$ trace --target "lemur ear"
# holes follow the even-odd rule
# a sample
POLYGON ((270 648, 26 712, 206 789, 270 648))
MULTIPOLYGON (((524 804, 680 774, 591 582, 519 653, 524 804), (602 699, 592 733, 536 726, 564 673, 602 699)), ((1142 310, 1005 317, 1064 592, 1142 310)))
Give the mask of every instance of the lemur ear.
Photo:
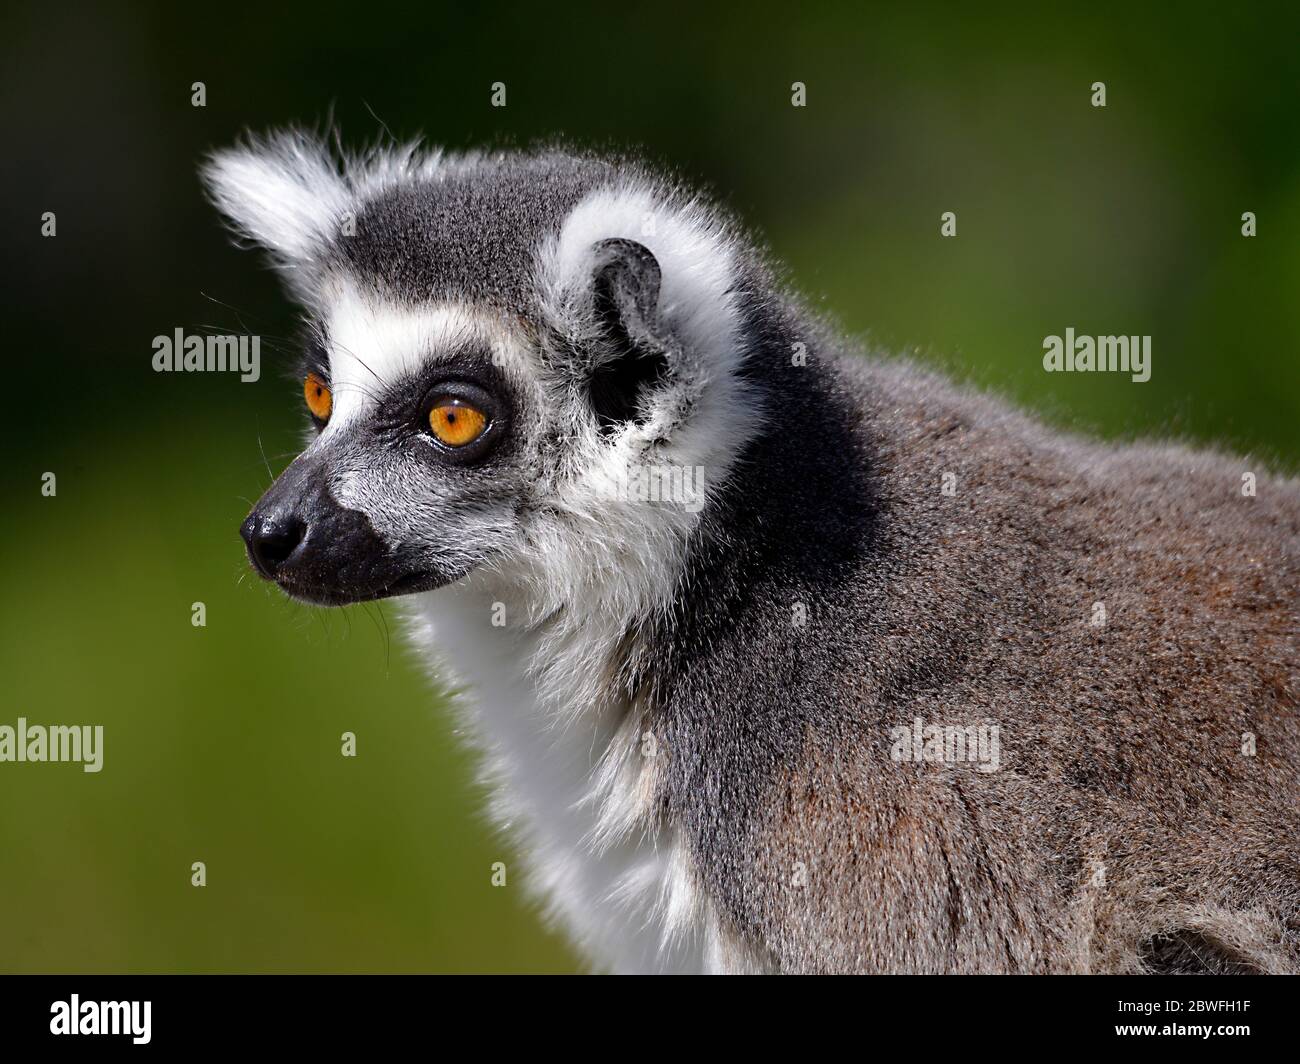
POLYGON ((315 137, 293 130, 275 133, 263 138, 250 138, 248 144, 212 153, 202 166, 201 175, 214 204, 225 215, 237 233, 269 250, 280 267, 295 268, 310 258, 331 235, 349 208, 351 197, 347 185, 324 145, 315 137))
POLYGON ((592 302, 601 340, 609 348, 612 356, 595 364, 590 381, 591 402, 603 432, 611 431, 622 423, 637 420, 639 398, 668 372, 668 359, 660 328, 659 305, 662 277, 659 263, 649 249, 632 239, 616 238, 602 240, 594 246, 592 273, 592 302))

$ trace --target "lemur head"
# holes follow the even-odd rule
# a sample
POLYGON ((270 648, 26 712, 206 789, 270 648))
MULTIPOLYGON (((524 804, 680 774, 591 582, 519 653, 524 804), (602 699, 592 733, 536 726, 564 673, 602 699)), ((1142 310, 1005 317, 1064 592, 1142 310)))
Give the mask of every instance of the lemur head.
POLYGON ((215 154, 203 168, 211 196, 241 236, 266 248, 305 310, 308 339, 301 379, 314 433, 307 446, 259 501, 241 528, 254 567, 293 596, 336 605, 428 590, 478 574, 516 590, 516 599, 539 618, 576 601, 628 611, 662 605, 664 575, 677 572, 685 541, 758 423, 757 400, 745 380, 748 247, 717 213, 637 164, 552 151, 454 157, 407 147, 341 159, 308 134, 284 132, 215 154))

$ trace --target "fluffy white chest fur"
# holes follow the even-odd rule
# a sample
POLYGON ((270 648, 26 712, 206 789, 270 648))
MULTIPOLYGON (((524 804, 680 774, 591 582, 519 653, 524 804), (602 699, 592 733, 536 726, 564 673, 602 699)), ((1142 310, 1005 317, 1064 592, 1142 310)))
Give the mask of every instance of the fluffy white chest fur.
POLYGON ((721 931, 712 909, 696 885, 687 854, 670 829, 655 829, 652 804, 656 754, 641 732, 634 708, 628 704, 581 704, 592 687, 588 678, 604 666, 607 650, 598 636, 574 630, 556 642, 537 633, 492 623, 512 613, 484 583, 461 583, 412 598, 410 613, 419 647, 462 685, 453 696, 473 743, 481 749, 493 816, 522 849, 526 868, 511 882, 525 882, 599 970, 618 972, 717 972, 748 968, 739 949, 721 931))

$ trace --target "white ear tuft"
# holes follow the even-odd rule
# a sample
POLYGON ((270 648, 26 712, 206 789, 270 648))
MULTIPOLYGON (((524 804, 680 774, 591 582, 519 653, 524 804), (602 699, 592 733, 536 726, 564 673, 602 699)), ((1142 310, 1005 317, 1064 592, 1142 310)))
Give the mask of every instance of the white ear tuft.
POLYGON ((597 245, 609 239, 631 239, 647 248, 659 265, 662 274, 661 311, 667 323, 699 357, 733 361, 737 345, 738 315, 733 288, 736 258, 732 240, 725 227, 694 203, 675 203, 648 184, 629 182, 620 186, 600 188, 581 201, 567 217, 558 236, 542 249, 541 266, 547 301, 558 319, 571 318, 575 301, 590 287, 592 259, 597 245))
POLYGON ((248 145, 212 153, 200 171, 212 199, 239 234, 268 249, 280 265, 294 269, 308 259, 333 232, 350 207, 352 200, 348 186, 321 140, 297 130, 288 130, 249 140, 248 145))

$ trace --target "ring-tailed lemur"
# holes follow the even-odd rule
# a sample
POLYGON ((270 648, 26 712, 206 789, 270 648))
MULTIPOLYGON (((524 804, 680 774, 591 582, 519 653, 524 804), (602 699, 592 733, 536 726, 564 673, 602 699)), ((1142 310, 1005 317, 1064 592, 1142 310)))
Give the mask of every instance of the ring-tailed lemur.
POLYGON ((422 646, 467 684, 464 713, 482 746, 497 815, 526 849, 536 890, 598 968, 619 971, 1058 972, 1300 968, 1299 486, 1231 457, 1166 445, 1108 446, 1061 434, 900 361, 863 359, 780 287, 762 253, 724 213, 637 162, 552 151, 454 156, 404 147, 341 160, 310 135, 286 131, 212 156, 203 172, 214 200, 241 235, 269 249, 311 323, 302 380, 316 435, 254 508, 242 529, 254 567, 295 597, 329 605, 400 595, 422 646))

